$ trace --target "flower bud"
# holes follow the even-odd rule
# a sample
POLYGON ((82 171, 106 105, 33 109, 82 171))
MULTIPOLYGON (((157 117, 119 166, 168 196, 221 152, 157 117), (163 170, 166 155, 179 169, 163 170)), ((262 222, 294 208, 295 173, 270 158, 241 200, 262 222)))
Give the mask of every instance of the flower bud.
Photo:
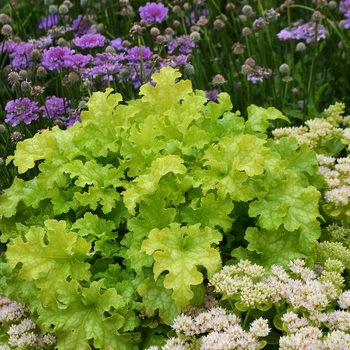
POLYGON ((58 12, 58 7, 55 5, 50 5, 49 10, 49 14, 57 14, 58 12))
POLYGON ((303 42, 299 42, 296 46, 296 51, 299 52, 305 51, 306 47, 306 46, 303 42))
POLYGON ((150 32, 151 36, 156 37, 159 35, 160 35, 160 30, 156 27, 152 27, 150 30, 150 32))
POLYGON ((279 72, 283 74, 288 74, 290 72, 290 68, 288 64, 284 63, 280 65, 279 68, 279 72))
POLYGON ((39 66, 36 71, 37 78, 38 77, 45 77, 47 75, 47 71, 45 67, 41 66, 39 66))
POLYGON ((68 76, 68 81, 71 83, 75 83, 79 81, 80 79, 80 77, 78 73, 74 71, 73 71, 69 73, 68 76))
POLYGON ((212 84, 215 85, 220 85, 225 83, 226 81, 224 77, 220 74, 215 74, 217 75, 213 76, 212 80, 212 84))
POLYGON ((236 43, 232 46, 232 49, 233 53, 237 55, 240 54, 244 53, 245 46, 242 44, 238 42, 236 43))
POLYGON ((21 79, 24 80, 28 78, 28 72, 25 70, 20 70, 19 73, 21 79))
POLYGON ((201 39, 201 37, 200 33, 195 31, 196 32, 192 32, 190 35, 190 41, 195 42, 195 43, 200 41, 201 39))
POLYGON ((242 30, 242 36, 247 36, 251 34, 252 32, 251 28, 248 27, 244 27, 242 30))
POLYGON ((184 74, 187 75, 193 75, 195 73, 195 69, 193 65, 188 63, 188 64, 185 65, 184 70, 184 74))
POLYGON ((69 11, 68 7, 66 5, 62 4, 61 4, 58 9, 59 14, 62 15, 67 14, 69 11))
POLYGON ((251 6, 249 5, 244 5, 242 9, 242 12, 245 16, 246 15, 250 16, 248 15, 252 14, 253 10, 251 6))
POLYGON ((3 34, 5 36, 12 36, 13 34, 13 28, 8 24, 4 24, 1 29, 1 34, 3 34))
POLYGON ((24 81, 22 81, 20 87, 22 92, 27 93, 25 92, 30 92, 31 90, 31 82, 30 82, 26 80, 24 81))

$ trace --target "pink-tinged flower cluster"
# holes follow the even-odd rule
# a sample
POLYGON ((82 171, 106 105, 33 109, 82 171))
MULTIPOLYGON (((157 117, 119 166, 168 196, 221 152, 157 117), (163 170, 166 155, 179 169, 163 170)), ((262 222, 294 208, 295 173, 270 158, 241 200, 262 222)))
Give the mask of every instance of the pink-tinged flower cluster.
POLYGON ((105 38, 106 37, 98 33, 94 34, 87 34, 83 35, 80 37, 76 37, 73 41, 75 45, 81 48, 86 49, 91 49, 97 47, 103 47, 105 43, 105 38))
POLYGON ((6 123, 11 123, 12 126, 15 126, 23 122, 26 124, 30 124, 33 120, 37 120, 40 116, 39 113, 40 109, 35 101, 31 101, 29 98, 25 97, 26 98, 19 98, 11 101, 7 103, 5 107, 5 111, 7 112, 5 120, 6 123))
POLYGON ((139 11, 141 19, 145 20, 150 23, 155 22, 161 23, 166 17, 168 13, 168 8, 163 5, 162 3, 148 2, 147 2, 145 6, 143 6, 139 7, 139 11))
POLYGON ((278 39, 282 41, 293 40, 305 40, 307 44, 309 44, 315 41, 318 41, 326 38, 326 31, 323 25, 319 24, 315 22, 309 22, 299 26, 290 28, 289 27, 284 29, 277 34, 278 39))

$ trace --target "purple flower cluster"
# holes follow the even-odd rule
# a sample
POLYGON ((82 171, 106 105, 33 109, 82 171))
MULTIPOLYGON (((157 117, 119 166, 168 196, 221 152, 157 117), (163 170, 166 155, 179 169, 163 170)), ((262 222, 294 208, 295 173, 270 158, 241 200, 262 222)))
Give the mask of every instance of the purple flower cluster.
POLYGON ((180 53, 185 54, 190 54, 195 46, 194 42, 190 40, 190 36, 188 35, 183 35, 178 37, 169 39, 171 40, 166 45, 169 54, 173 54, 173 53, 177 48, 180 53))
POLYGON ((61 98, 54 96, 46 100, 45 105, 45 106, 40 107, 44 117, 52 119, 60 119, 64 114, 68 114, 70 111, 69 104, 70 106, 70 101, 65 98, 61 98))
POLYGON ((40 110, 35 101, 31 101, 29 98, 25 97, 26 98, 19 98, 11 101, 7 103, 5 107, 5 111, 7 112, 5 120, 6 123, 11 123, 12 126, 15 126, 19 124, 23 121, 25 124, 29 124, 33 121, 38 119, 40 110))
POLYGON ((163 5, 162 3, 148 2, 147 2, 145 6, 143 6, 139 7, 139 12, 141 19, 145 20, 150 23, 154 22, 155 21, 159 23, 161 23, 166 17, 168 13, 168 8, 163 5))
POLYGON ((326 33, 325 29, 323 25, 312 22, 308 22, 297 27, 289 28, 289 27, 284 29, 277 34, 278 39, 282 41, 291 40, 305 40, 308 45, 316 40, 318 41, 326 38, 326 33))
POLYGON ((344 28, 346 29, 350 28, 350 0, 346 0, 344 1, 340 1, 340 10, 343 14, 344 13, 346 20, 346 24, 345 22, 344 28))
POLYGON ((91 49, 97 47, 103 47, 105 43, 105 36, 97 33, 95 34, 87 34, 83 35, 80 37, 76 37, 73 41, 75 45, 81 48, 86 49, 91 49))
POLYGON ((84 67, 89 63, 91 59, 91 55, 75 54, 75 51, 66 47, 51 47, 48 49, 43 51, 42 59, 40 64, 49 70, 57 70, 59 73, 61 70, 61 68, 67 68, 71 67, 76 69, 79 68, 84 67))

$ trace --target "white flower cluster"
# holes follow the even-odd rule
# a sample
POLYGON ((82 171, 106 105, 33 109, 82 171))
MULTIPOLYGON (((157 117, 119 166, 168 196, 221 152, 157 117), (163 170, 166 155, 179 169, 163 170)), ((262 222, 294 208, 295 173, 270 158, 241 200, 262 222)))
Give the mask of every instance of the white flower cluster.
POLYGON ((320 166, 319 169, 319 174, 323 176, 327 183, 327 190, 324 196, 327 203, 332 203, 336 207, 342 207, 348 205, 350 200, 350 158, 346 157, 339 158, 329 157, 322 155, 316 155, 320 166))
POLYGON ((57 340, 55 336, 51 334, 47 334, 41 335, 35 323, 29 318, 25 316, 30 312, 23 302, 16 303, 18 302, 12 300, 5 296, 1 295, 0 298, 0 323, 9 323, 9 327, 7 331, 8 344, 0 344, 0 350, 9 350, 13 348, 18 349, 40 349, 55 345, 57 340))
MULTIPOLYGON (((345 268, 340 261, 328 259, 324 264, 323 269, 317 273, 313 270, 305 267, 305 262, 299 258, 289 263, 289 272, 280 266, 273 265, 268 275, 264 268, 247 260, 242 260, 236 265, 227 266, 213 276, 210 281, 215 291, 223 295, 223 299, 228 298, 232 306, 238 303, 249 306, 251 310, 257 306, 258 301, 265 305, 270 302, 282 310, 281 322, 282 326, 282 334, 279 340, 279 350, 307 350, 311 349, 334 350, 341 350, 350 349, 350 302, 350 291, 342 291, 344 279, 341 275, 345 268)), ((208 350, 259 349, 263 347, 265 342, 258 339, 270 334, 269 320, 262 317, 254 319, 247 328, 245 319, 241 327, 241 319, 234 313, 229 313, 221 307, 214 307, 195 316, 182 314, 176 318, 172 326, 178 337, 169 339, 161 350, 182 350, 193 349, 208 350)), ((159 350, 156 345, 147 350, 159 350)))
POLYGON ((46 334, 41 336, 37 329, 37 325, 29 318, 25 318, 18 324, 12 324, 7 332, 9 336, 8 344, 15 348, 20 348, 24 349, 29 348, 42 349, 46 345, 54 345, 56 342, 56 337, 51 334, 46 334))
MULTIPOLYGON (((250 324, 249 331, 245 331, 240 324, 240 318, 231 313, 226 313, 226 310, 220 307, 215 307, 193 318, 189 316, 182 314, 176 318, 172 327, 176 332, 179 338, 172 338, 160 349, 165 350, 173 350, 178 349, 180 350, 191 349, 191 344, 187 342, 183 336, 187 336, 189 340, 192 337, 200 337, 201 341, 200 350, 207 350, 253 349, 261 349, 261 343, 258 338, 267 336, 270 331, 267 320, 260 318, 256 319, 250 324)), ((152 347, 148 349, 153 350, 158 349, 157 347, 152 347)))
POLYGON ((319 118, 311 119, 305 122, 305 125, 297 127, 277 128, 272 132, 277 142, 280 138, 285 137, 292 136, 296 138, 299 145, 306 144, 311 149, 319 150, 327 147, 328 142, 341 139, 346 144, 350 144, 350 130, 347 123, 348 117, 342 117, 346 106, 342 103, 336 103, 324 111, 326 116, 325 118, 319 118), (345 128, 339 127, 341 123, 345 128))

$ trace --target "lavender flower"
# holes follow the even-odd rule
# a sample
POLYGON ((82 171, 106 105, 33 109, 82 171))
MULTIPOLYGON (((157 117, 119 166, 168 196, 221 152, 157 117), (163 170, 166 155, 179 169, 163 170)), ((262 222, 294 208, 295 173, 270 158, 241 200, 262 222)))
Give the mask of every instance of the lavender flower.
POLYGON ((213 89, 215 90, 205 91, 205 95, 208 100, 216 102, 218 98, 218 91, 217 89, 213 89))
POLYGON ((70 49, 67 47, 50 47, 49 49, 45 50, 44 50, 42 59, 41 64, 43 66, 49 70, 57 70, 59 73, 62 67, 63 68, 71 67, 73 63, 73 58, 72 58, 75 51, 70 49))
POLYGON ((139 11, 141 19, 145 20, 150 23, 154 22, 155 21, 159 23, 161 23, 166 17, 168 13, 168 8, 166 7, 161 3, 147 2, 145 6, 143 6, 139 7, 139 11))
MULTIPOLYGON (((127 50, 127 54, 126 59, 132 62, 140 62, 140 51, 138 46, 135 46, 127 50)), ((142 57, 144 61, 147 61, 152 57, 153 53, 148 47, 142 46, 141 47, 142 53, 142 57)))
POLYGON ((69 113, 70 112, 70 108, 69 107, 70 101, 65 98, 61 98, 54 96, 46 100, 45 105, 45 106, 41 107, 42 112, 44 117, 48 117, 51 119, 59 119, 64 115, 69 113))
POLYGON ((6 115, 5 122, 9 122, 12 126, 16 126, 22 121, 26 124, 30 124, 33 120, 37 120, 39 118, 39 114, 38 114, 40 110, 35 101, 31 101, 30 99, 25 97, 26 98, 21 98, 8 102, 5 107, 6 115))
POLYGON ((318 41, 326 38, 326 33, 325 29, 323 25, 312 22, 308 22, 297 27, 291 28, 286 28, 281 31, 277 34, 278 39, 282 41, 291 40, 301 40, 299 39, 305 40, 307 45, 316 40, 318 41))
POLYGON ((14 70, 26 69, 32 62, 32 60, 30 56, 30 53, 35 46, 32 43, 28 42, 21 42, 9 48, 12 48, 11 52, 9 55, 12 60, 11 65, 14 70))
POLYGON ((346 22, 344 26, 345 30, 346 29, 350 28, 350 0, 346 0, 344 1, 340 1, 340 11, 344 14, 346 18, 346 22))
POLYGON ((82 35, 89 33, 95 33, 96 31, 92 29, 91 28, 91 27, 93 23, 88 21, 84 19, 82 15, 80 15, 73 21, 72 26, 72 30, 76 31, 76 34, 77 36, 82 35))
POLYGON ((122 45, 122 41, 124 41, 120 38, 115 38, 117 39, 111 40, 109 41, 109 45, 113 47, 117 50, 120 51, 124 51, 125 49, 122 45))
POLYGON ((49 14, 48 17, 42 18, 41 22, 39 24, 38 28, 41 29, 48 29, 55 25, 57 25, 59 22, 59 16, 56 14, 49 14))
POLYGON ((95 34, 86 34, 80 37, 76 37, 73 41, 75 45, 84 49, 91 49, 97 47, 103 47, 105 43, 105 41, 106 37, 102 35, 97 33, 95 34))
POLYGON ((180 53, 185 54, 190 54, 195 46, 194 42, 190 40, 190 36, 188 35, 183 35, 175 38, 171 38, 169 42, 166 46, 168 50, 168 53, 171 54, 177 49, 178 49, 180 53))

